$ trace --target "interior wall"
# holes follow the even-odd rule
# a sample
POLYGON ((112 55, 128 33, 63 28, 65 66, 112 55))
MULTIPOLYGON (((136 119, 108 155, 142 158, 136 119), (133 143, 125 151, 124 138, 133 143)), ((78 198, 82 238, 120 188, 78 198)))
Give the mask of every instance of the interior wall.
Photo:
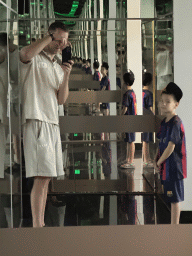
POLYGON ((192 44, 191 46, 192 36, 191 28, 192 18, 191 14, 192 12, 192 2, 187 0, 183 0, 181 5, 181 1, 173 1, 174 13, 174 19, 173 23, 174 27, 174 79, 175 83, 179 85, 183 92, 183 97, 181 100, 177 113, 182 120, 185 128, 186 137, 187 157, 187 170, 188 176, 185 182, 185 200, 182 204, 182 210, 192 210, 191 184, 192 178, 192 156, 191 158, 192 150, 192 136, 191 132, 192 122, 191 114, 192 104, 191 98, 192 92, 191 80, 192 64, 192 44))

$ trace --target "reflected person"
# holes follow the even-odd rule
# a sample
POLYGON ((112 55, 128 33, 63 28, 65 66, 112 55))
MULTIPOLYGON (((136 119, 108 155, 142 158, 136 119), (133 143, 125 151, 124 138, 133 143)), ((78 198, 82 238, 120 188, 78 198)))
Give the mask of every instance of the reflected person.
POLYGON ((58 105, 63 105, 68 97, 69 91, 68 83, 73 61, 69 63, 65 63, 61 66, 57 63, 54 56, 71 43, 68 42, 68 31, 62 22, 54 22, 49 27, 47 35, 43 38, 26 47, 22 48, 20 52, 21 67, 22 103, 22 116, 23 132, 24 150, 26 169, 26 177, 34 177, 34 182, 31 194, 31 204, 33 223, 33 227, 44 227, 44 214, 47 197, 48 187, 51 177, 58 177, 64 174, 62 158, 62 151, 59 126, 58 109, 58 105))
MULTIPOLYGON (((121 115, 137 115, 137 108, 136 95, 133 89, 132 88, 133 85, 135 80, 134 74, 130 69, 128 72, 123 75, 124 85, 126 87, 126 91, 123 95, 123 97, 122 110, 121 115)), ((125 163, 122 163, 120 167, 123 168, 135 168, 134 160, 135 150, 135 133, 126 133, 125 143, 126 141, 127 143, 127 154, 126 158, 125 163)))
MULTIPOLYGON (((109 66, 107 62, 103 62, 102 66, 101 67, 101 71, 102 77, 100 85, 100 90, 102 91, 106 90, 110 90, 110 81, 108 76, 108 72, 109 66)), ((102 111, 104 116, 108 116, 109 114, 109 110, 110 108, 109 103, 102 103, 100 105, 101 111, 102 111)))
POLYGON ((0 33, 0 178, 4 178, 4 166, 5 158, 6 138, 8 133, 8 129, 9 121, 7 115, 7 106, 8 86, 8 69, 7 48, 7 34, 5 33, 0 33))
MULTIPOLYGON (((152 75, 153 74, 145 72, 143 76, 143 90, 142 94, 143 98, 143 109, 145 114, 145 110, 152 114, 153 114, 153 94, 149 89, 150 85, 151 87, 152 79, 152 75)), ((149 167, 153 167, 153 163, 150 156, 149 147, 149 142, 152 141, 153 141, 153 134, 148 132, 140 134, 142 135, 143 149, 143 167, 145 168, 149 167)))

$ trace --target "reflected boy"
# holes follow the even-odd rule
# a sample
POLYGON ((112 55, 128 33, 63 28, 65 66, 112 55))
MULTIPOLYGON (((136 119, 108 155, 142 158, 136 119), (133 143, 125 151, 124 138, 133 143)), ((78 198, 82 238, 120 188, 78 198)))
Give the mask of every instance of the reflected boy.
MULTIPOLYGON (((125 88, 126 86, 126 91, 123 96, 122 110, 121 115, 137 115, 137 108, 136 97, 135 93, 132 88, 133 82, 134 84, 135 78, 133 73, 130 69, 129 72, 125 73, 123 77, 124 83, 125 88)), ((119 167, 123 168, 135 168, 134 160, 135 150, 135 142, 134 144, 135 138, 135 133, 126 133, 125 143, 126 141, 127 143, 127 157, 125 161, 126 162, 119 167)))

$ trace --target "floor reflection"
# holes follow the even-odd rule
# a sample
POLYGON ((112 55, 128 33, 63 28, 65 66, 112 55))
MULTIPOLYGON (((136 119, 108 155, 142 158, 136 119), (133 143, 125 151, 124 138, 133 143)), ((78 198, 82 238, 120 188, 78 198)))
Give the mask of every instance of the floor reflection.
MULTIPOLYGON (((130 225, 163 224, 170 223, 170 210, 169 205, 165 204, 162 195, 161 187, 158 177, 154 175, 154 167, 143 168, 142 153, 142 149, 141 145, 136 145, 135 158, 135 168, 122 168, 118 165, 126 156, 126 144, 123 140, 110 141, 108 136, 104 136, 101 134, 71 134, 63 136, 63 154, 65 161, 65 169, 66 175, 58 180, 55 179, 52 181, 50 193, 48 197, 45 214, 45 223, 47 227, 64 226, 106 225, 130 225), (116 149, 116 157, 113 155, 116 149)), ((22 227, 32 227, 32 220, 30 206, 30 193, 33 183, 33 179, 29 179, 23 178, 23 218, 22 227)))

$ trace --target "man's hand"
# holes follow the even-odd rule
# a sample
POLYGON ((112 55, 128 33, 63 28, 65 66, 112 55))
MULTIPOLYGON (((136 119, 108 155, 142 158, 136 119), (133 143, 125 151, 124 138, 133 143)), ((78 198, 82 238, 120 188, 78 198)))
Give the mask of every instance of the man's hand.
POLYGON ((74 63, 72 60, 69 60, 70 63, 66 62, 61 65, 61 67, 63 70, 65 75, 69 76, 71 72, 72 68, 72 67, 74 63))

